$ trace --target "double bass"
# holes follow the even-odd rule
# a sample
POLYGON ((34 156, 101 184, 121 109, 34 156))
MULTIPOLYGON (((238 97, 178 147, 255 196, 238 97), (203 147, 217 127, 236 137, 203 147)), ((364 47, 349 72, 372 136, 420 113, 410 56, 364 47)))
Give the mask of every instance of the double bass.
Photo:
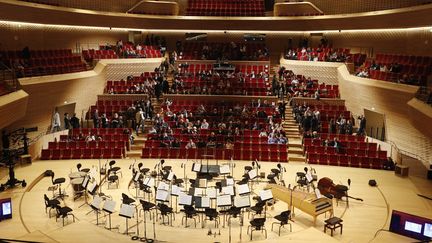
POLYGON ((318 182, 318 188, 321 194, 326 196, 330 195, 335 198, 337 199, 341 199, 343 197, 351 198, 356 200, 363 201, 363 199, 359 198, 352 197, 347 194, 348 188, 347 186, 343 185, 335 185, 331 179, 327 177, 322 177, 318 182))

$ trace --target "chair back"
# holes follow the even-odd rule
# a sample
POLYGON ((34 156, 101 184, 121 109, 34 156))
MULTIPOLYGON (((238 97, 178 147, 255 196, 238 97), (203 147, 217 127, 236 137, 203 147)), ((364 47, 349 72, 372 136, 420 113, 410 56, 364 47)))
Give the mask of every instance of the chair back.
POLYGON ((110 161, 109 164, 110 168, 112 168, 112 166, 117 162, 114 160, 110 161))
POLYGON ((49 199, 47 195, 45 194, 44 193, 44 197, 45 205, 48 206, 49 204, 49 199))
POLYGON ((79 162, 76 166, 78 171, 79 172, 82 166, 81 162, 80 164, 79 162))

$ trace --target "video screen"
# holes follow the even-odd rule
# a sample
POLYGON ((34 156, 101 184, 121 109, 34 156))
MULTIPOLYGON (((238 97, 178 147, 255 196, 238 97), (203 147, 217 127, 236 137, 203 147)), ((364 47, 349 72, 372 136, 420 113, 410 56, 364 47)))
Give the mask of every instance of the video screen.
POLYGON ((405 226, 404 228, 405 230, 417 233, 421 233, 422 227, 422 225, 420 224, 415 223, 407 221, 405 222, 405 226))
POLYGON ((426 236, 432 238, 432 224, 426 223, 425 222, 424 229, 424 236, 426 236))
POLYGON ((12 213, 11 206, 11 202, 4 202, 2 205, 2 210, 3 216, 7 216, 11 214, 12 213))

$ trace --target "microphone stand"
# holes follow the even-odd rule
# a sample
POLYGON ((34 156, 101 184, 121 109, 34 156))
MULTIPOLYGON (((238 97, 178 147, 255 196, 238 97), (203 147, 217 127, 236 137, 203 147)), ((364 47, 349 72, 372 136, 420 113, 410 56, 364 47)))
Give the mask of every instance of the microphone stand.
POLYGON ((294 216, 295 216, 294 213, 294 208, 292 204, 293 202, 293 192, 297 186, 294 186, 291 190, 291 185, 289 184, 288 188, 290 191, 290 205, 291 215, 294 216))

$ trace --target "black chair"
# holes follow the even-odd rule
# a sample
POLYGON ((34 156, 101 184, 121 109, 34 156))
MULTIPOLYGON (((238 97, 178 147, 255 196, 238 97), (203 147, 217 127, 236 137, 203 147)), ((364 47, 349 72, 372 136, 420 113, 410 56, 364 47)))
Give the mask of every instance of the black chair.
POLYGON ((307 180, 306 175, 304 172, 297 172, 296 175, 296 180, 298 187, 302 188, 307 189, 308 192, 309 190, 309 184, 307 180))
POLYGON ((62 217, 63 222, 63 226, 65 225, 64 221, 69 215, 73 217, 73 222, 75 222, 75 217, 73 213, 72 215, 72 209, 66 206, 62 207, 59 205, 57 205, 56 208, 57 215, 56 216, 56 222, 59 217, 62 217))
POLYGON ((162 217, 163 222, 161 223, 165 224, 165 216, 168 220, 168 224, 172 225, 172 220, 170 220, 170 216, 174 215, 173 214, 173 208, 170 207, 164 204, 160 203, 159 202, 158 207, 162 217))
POLYGON ((119 178, 117 174, 112 172, 111 169, 108 169, 107 175, 108 185, 107 184, 108 188, 109 188, 111 184, 116 184, 116 188, 118 188, 119 184, 119 178))
POLYGON ((205 220, 206 222, 208 218, 209 221, 215 221, 215 227, 218 228, 220 221, 219 214, 216 209, 209 208, 205 208, 205 213, 204 211, 205 216, 205 220))
POLYGON ((273 225, 275 224, 279 224, 279 235, 280 237, 280 232, 282 227, 285 225, 289 224, 290 228, 290 232, 292 232, 292 226, 290 222, 289 223, 291 212, 290 210, 287 210, 276 216, 274 218, 280 222, 273 222, 272 225, 272 232, 273 230, 273 225))
POLYGON ((62 177, 54 179, 55 174, 52 170, 51 172, 51 176, 52 182, 53 185, 58 186, 59 193, 58 194, 56 197, 56 198, 60 198, 62 199, 67 196, 65 193, 62 193, 61 186, 61 184, 65 183, 66 179, 62 177))
POLYGON ((46 214, 47 212, 48 214, 47 209, 50 208, 49 211, 49 219, 51 216, 51 211, 52 209, 56 209, 56 206, 60 204, 60 203, 61 202, 56 199, 49 199, 47 195, 45 194, 44 193, 45 208, 46 214))
POLYGON ((110 172, 116 175, 119 174, 121 174, 122 176, 121 168, 117 166, 113 166, 116 164, 116 161, 113 160, 109 162, 109 172, 110 172))
POLYGON ((80 163, 77 164, 77 169, 79 172, 83 172, 87 173, 91 170, 89 168, 85 168, 81 169, 82 168, 82 164, 80 163))
POLYGON ((183 221, 185 218, 185 227, 188 227, 187 223, 187 219, 193 219, 195 224, 195 229, 196 227, 196 216, 198 216, 198 214, 194 207, 189 205, 184 205, 184 210, 183 210, 185 214, 182 219, 182 224, 183 226, 183 221))
POLYGON ((265 223, 266 219, 264 218, 254 218, 254 219, 250 221, 250 226, 249 224, 247 232, 249 233, 249 228, 250 230, 250 240, 252 240, 252 232, 255 231, 265 231, 265 238, 267 238, 267 230, 265 228, 265 223))
MULTIPOLYGON (((255 215, 262 215, 262 214, 264 210, 265 202, 260 200, 261 201, 258 201, 255 205, 251 207, 249 213, 252 212, 254 213, 252 218, 254 218, 255 215)), ((247 216, 250 217, 250 214, 247 216)))

